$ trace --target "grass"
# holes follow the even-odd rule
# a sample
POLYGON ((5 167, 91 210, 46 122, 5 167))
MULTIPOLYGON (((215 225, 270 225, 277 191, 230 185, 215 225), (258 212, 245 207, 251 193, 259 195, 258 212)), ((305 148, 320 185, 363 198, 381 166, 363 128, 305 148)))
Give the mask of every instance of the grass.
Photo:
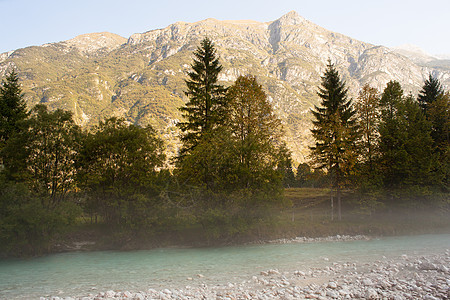
POLYGON ((430 205, 420 206, 406 206, 391 204, 387 206, 380 205, 376 210, 368 211, 360 207, 357 203, 357 195, 349 191, 343 191, 342 196, 342 221, 337 220, 337 208, 335 203, 334 221, 331 217, 331 210, 330 189, 304 188, 290 188, 285 190, 285 196, 292 206, 279 211, 276 231, 284 237, 307 236, 311 237, 343 234, 354 235, 361 234, 375 236, 430 233, 435 232, 450 232, 450 217, 447 211, 441 207, 434 207, 430 205))
POLYGON ((222 221, 214 222, 205 227, 194 212, 189 212, 181 219, 167 220, 157 228, 151 228, 147 231, 142 231, 137 235, 113 229, 103 224, 90 224, 90 219, 81 219, 77 228, 66 237, 67 244, 83 241, 95 241, 96 245, 90 244, 86 250, 105 249, 121 249, 126 250, 178 246, 218 246, 270 240, 282 238, 292 238, 300 236, 311 237, 322 237, 338 235, 357 235, 380 236, 419 234, 432 233, 450 233, 450 218, 448 212, 441 207, 437 208, 430 206, 412 206, 391 205, 379 208, 375 211, 369 212, 360 208, 356 203, 357 195, 350 191, 343 191, 342 196, 342 220, 338 222, 336 212, 334 220, 331 220, 330 195, 330 189, 318 188, 287 188, 284 194, 287 205, 283 207, 271 207, 266 210, 257 219, 247 222, 242 211, 236 215, 218 212, 222 221))

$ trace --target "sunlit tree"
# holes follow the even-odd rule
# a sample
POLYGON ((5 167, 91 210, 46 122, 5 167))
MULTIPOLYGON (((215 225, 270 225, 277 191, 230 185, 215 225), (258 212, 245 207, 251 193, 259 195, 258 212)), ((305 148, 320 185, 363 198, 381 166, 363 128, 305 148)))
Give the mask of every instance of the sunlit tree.
POLYGON ((181 140, 182 144, 181 155, 185 155, 190 151, 199 143, 203 136, 216 127, 222 122, 224 114, 224 97, 226 90, 222 85, 218 84, 218 76, 222 69, 213 43, 210 39, 206 38, 202 40, 201 44, 194 53, 194 59, 191 66, 193 70, 188 73, 188 80, 186 80, 187 90, 185 93, 188 98, 188 102, 180 110, 183 114, 185 121, 178 123, 178 127, 182 130, 181 140))
POLYGON ((315 106, 312 111, 313 115, 313 128, 311 131, 315 140, 315 145, 311 147, 311 157, 316 169, 325 169, 332 178, 332 187, 336 189, 338 204, 338 218, 341 219, 341 190, 346 179, 354 170, 357 159, 356 142, 359 135, 359 128, 355 116, 356 112, 353 108, 352 102, 347 96, 347 90, 344 83, 341 80, 338 72, 333 64, 329 61, 325 72, 322 79, 318 94, 321 100, 320 106, 315 106))

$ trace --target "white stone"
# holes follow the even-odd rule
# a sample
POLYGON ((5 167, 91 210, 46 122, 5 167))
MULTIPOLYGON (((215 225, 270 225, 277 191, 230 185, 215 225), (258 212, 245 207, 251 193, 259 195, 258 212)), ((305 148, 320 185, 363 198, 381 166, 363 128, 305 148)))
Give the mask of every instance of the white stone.
POLYGON ((145 298, 145 296, 144 295, 140 293, 136 293, 134 297, 134 299, 140 300, 144 300, 145 298))
POLYGON ((131 298, 133 295, 130 293, 132 292, 126 291, 124 293, 123 291, 123 296, 127 298, 131 298))
POLYGON ((326 296, 331 298, 335 299, 339 297, 339 295, 336 291, 330 290, 329 289, 326 293, 326 296))
POLYGON ((368 278, 366 278, 362 280, 363 285, 368 286, 372 286, 373 284, 373 282, 368 278))
POLYGON ((368 299, 376 299, 378 298, 378 294, 377 291, 371 288, 367 290, 365 294, 365 298, 368 299))
POLYGON ((106 292, 105 295, 107 298, 111 298, 115 297, 116 293, 114 291, 110 290, 106 292))
POLYGON ((336 289, 337 288, 337 284, 334 282, 329 282, 328 285, 329 288, 336 289))

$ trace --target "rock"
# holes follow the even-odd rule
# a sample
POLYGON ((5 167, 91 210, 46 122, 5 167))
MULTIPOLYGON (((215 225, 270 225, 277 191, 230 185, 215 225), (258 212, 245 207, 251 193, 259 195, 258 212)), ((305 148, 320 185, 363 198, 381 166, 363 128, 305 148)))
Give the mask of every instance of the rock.
POLYGON ((370 280, 372 279, 366 278, 362 280, 362 284, 366 286, 372 286, 373 284, 374 283, 370 280))
POLYGON ((128 298, 132 298, 132 294, 128 291, 126 291, 123 293, 123 297, 128 298))
POLYGON ((346 289, 342 289, 338 291, 340 295, 344 296, 349 295, 350 295, 350 291, 349 290, 345 288, 346 289))
POLYGON ((444 265, 440 265, 438 268, 438 270, 444 273, 449 273, 449 268, 448 268, 444 265))
POLYGON ((136 293, 134 297, 134 299, 140 300, 144 300, 145 298, 145 296, 144 295, 140 293, 136 293))
POLYGON ((437 268, 434 264, 427 262, 421 262, 419 265, 419 269, 424 270, 436 270, 437 268))
POLYGON ((376 290, 371 288, 367 290, 365 294, 365 298, 368 299, 378 299, 378 294, 376 290))
POLYGON ((270 271, 269 269, 267 273, 270 275, 278 275, 281 273, 276 269, 271 269, 270 271))
POLYGON ((330 298, 334 298, 333 299, 339 298, 339 294, 335 291, 331 290, 329 290, 326 292, 326 296, 330 298))
POLYGON ((105 295, 106 298, 113 298, 117 295, 116 294, 114 291, 110 290, 106 292, 105 295))
POLYGON ((337 288, 337 284, 334 282, 329 282, 328 284, 328 288, 336 289, 337 288))

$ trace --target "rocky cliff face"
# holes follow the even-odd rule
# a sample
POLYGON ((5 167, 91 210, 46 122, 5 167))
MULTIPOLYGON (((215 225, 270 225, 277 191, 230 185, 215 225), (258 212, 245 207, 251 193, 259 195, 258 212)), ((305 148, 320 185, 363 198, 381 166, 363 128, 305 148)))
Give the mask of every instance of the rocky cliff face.
POLYGON ((295 12, 290 12, 277 20, 265 23, 250 21, 221 21, 210 19, 194 23, 179 22, 165 28, 131 35, 128 40, 110 33, 100 33, 83 35, 68 41, 21 49, 0 55, 0 74, 4 75, 8 68, 16 67, 21 78, 26 98, 30 106, 39 103, 44 103, 53 108, 71 109, 78 123, 85 125, 93 125, 103 118, 113 115, 122 116, 135 123, 154 125, 168 141, 170 151, 176 151, 176 131, 174 125, 180 117, 178 108, 184 104, 185 77, 192 61, 192 53, 199 44, 200 40, 207 36, 213 40, 224 68, 219 80, 228 86, 240 75, 252 74, 256 76, 265 89, 285 127, 287 141, 297 162, 304 161, 308 152, 307 147, 310 142, 310 108, 319 101, 315 93, 328 58, 336 64, 353 97, 365 82, 382 90, 389 80, 398 80, 406 92, 417 93, 429 72, 433 72, 446 86, 450 86, 450 67, 446 64, 420 64, 399 53, 385 47, 368 44, 322 28, 301 17, 295 12))

